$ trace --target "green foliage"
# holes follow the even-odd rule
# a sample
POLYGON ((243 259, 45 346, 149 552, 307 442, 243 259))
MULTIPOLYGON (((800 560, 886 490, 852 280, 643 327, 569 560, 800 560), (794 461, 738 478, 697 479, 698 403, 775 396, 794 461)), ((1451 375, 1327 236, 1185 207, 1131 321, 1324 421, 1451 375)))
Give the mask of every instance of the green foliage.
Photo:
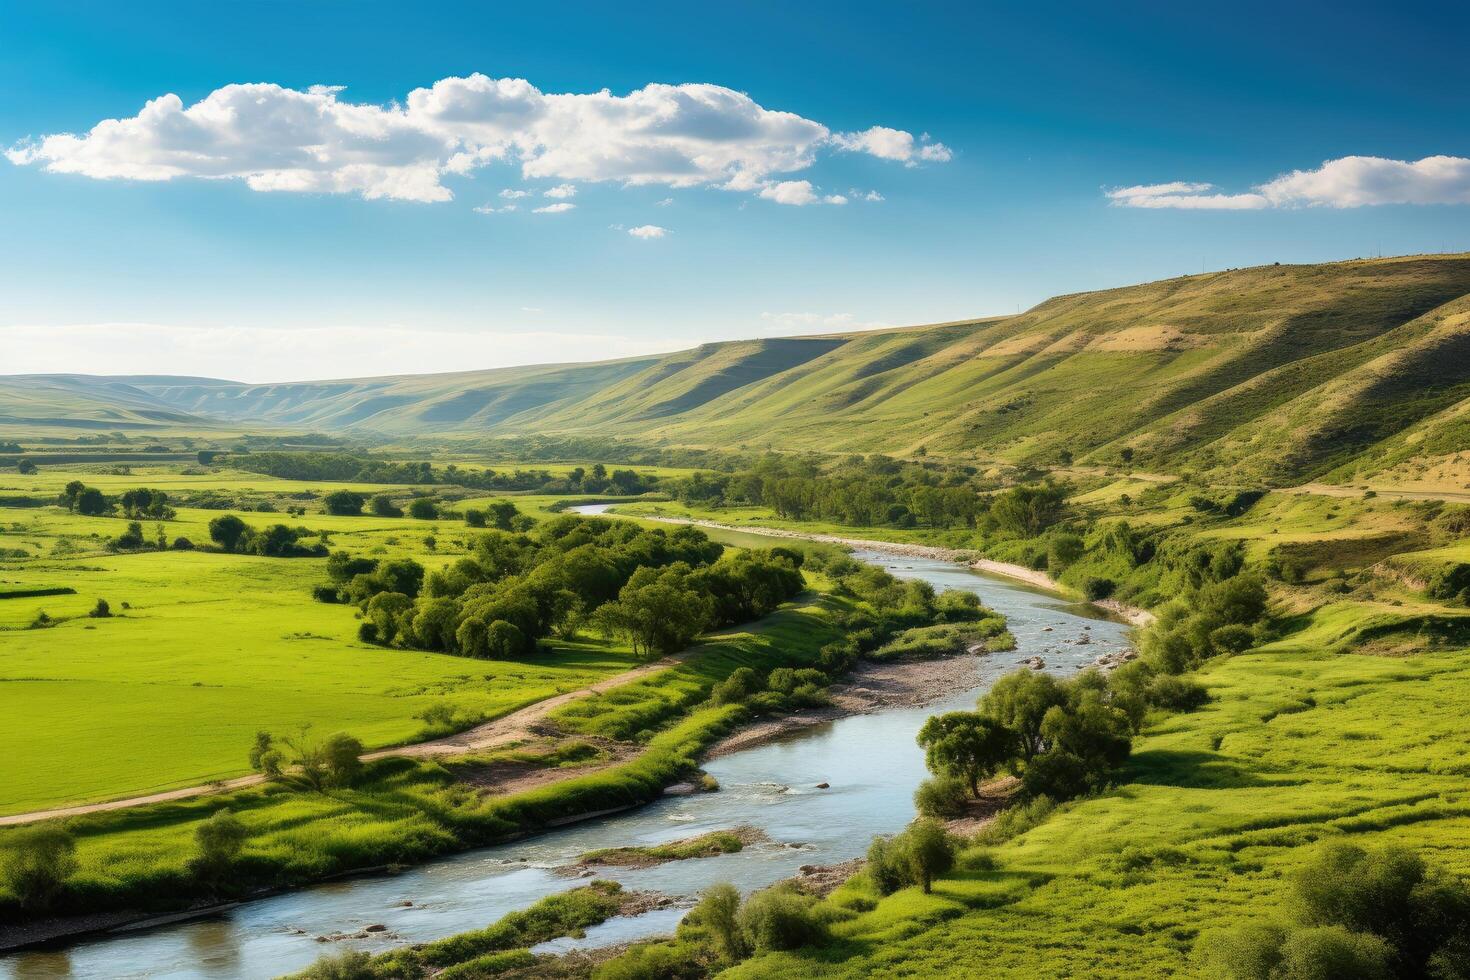
POLYGON ((794 949, 823 943, 828 935, 828 924, 815 899, 795 890, 778 886, 755 893, 745 901, 738 915, 740 928, 752 950, 757 953, 794 949))
POLYGON ((969 789, 971 795, 978 795, 980 783, 994 775, 1015 758, 1018 750, 1016 733, 997 719, 972 712, 952 712, 929 718, 918 732, 917 742, 925 751, 926 765, 933 774, 959 778, 969 789))
POLYGON ((363 495, 349 490, 338 490, 326 495, 322 500, 325 513, 336 516, 357 516, 361 514, 365 499, 363 495))
POLYGON ((67 830, 54 824, 44 824, 12 831, 6 838, 6 849, 0 852, 0 881, 17 900, 21 908, 30 911, 44 911, 50 908, 77 869, 75 839, 67 830))
POLYGON ((964 815, 972 792, 964 779, 949 775, 931 776, 921 782, 914 794, 915 809, 922 815, 938 819, 954 819, 964 815))

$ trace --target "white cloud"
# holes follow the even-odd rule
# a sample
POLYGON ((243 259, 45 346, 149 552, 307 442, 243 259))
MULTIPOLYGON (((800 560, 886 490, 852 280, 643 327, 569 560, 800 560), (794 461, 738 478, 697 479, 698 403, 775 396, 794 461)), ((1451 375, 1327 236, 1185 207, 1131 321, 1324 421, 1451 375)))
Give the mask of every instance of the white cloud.
POLYGON ((522 199, 531 196, 531 192, 526 190, 504 189, 500 191, 498 196, 507 200, 513 200, 522 199))
POLYGON ((560 202, 533 209, 532 213, 543 214, 555 214, 568 212, 576 208, 575 204, 567 202, 560 202))
MULTIPOLYGON (((390 374, 454 371, 582 359, 594 360, 686 349, 691 341, 677 337, 640 337, 624 332, 608 334, 551 331, 542 329, 460 330, 399 326, 206 327, 148 323, 106 322, 58 325, 0 325, 0 350, 5 350, 5 371, 16 373, 153 374, 163 370, 182 375, 258 382, 380 376, 390 374)), ((541 311, 526 307, 520 315, 529 319, 541 311)))
POLYGON ((577 194, 577 189, 576 185, 570 184, 562 184, 548 189, 543 192, 543 196, 556 199, 564 199, 573 197, 577 194))
POLYGON ((524 80, 476 75, 446 78, 410 92, 405 102, 382 105, 343 101, 340 87, 315 86, 303 91, 266 83, 225 85, 190 106, 172 93, 150 100, 135 117, 103 120, 82 134, 54 133, 9 149, 10 162, 99 179, 166 181, 185 177, 242 180, 254 190, 335 193, 427 202, 451 199, 442 177, 468 174, 496 160, 517 163, 525 180, 619 181, 627 185, 712 186, 744 191, 761 191, 778 175, 809 169, 827 148, 857 151, 907 163, 949 159, 948 147, 886 126, 837 136, 818 121, 762 106, 743 93, 714 84, 650 84, 628 93, 546 93, 524 80))
POLYGON ((1236 194, 1203 193, 1212 189, 1213 185, 1206 183, 1176 182, 1151 185, 1140 185, 1107 191, 1107 196, 1115 206, 1151 209, 1248 210, 1269 207, 1266 197, 1256 193, 1236 194))
POLYGON ((674 204, 674 199, 671 197, 667 197, 655 202, 655 206, 662 207, 667 207, 674 204))
POLYGON ((769 184, 758 191, 761 198, 771 200, 783 205, 802 206, 816 202, 818 198, 810 181, 802 180, 798 181, 786 181, 769 184))
POLYGON ((849 199, 846 196, 837 194, 823 196, 823 203, 834 205, 843 205, 847 204, 849 199))
POLYGON ((647 224, 628 229, 627 233, 631 236, 642 239, 653 239, 662 238, 669 234, 668 229, 655 225, 647 224))
POLYGON ((832 141, 840 148, 856 152, 864 152, 879 158, 904 163, 912 167, 920 160, 927 162, 946 162, 952 159, 953 154, 950 148, 941 143, 931 142, 928 133, 922 134, 917 142, 910 132, 882 126, 875 126, 863 131, 835 134, 832 141))
POLYGON ((513 212, 518 210, 518 205, 511 203, 498 208, 488 204, 473 208, 474 212, 482 214, 491 214, 513 212))
POLYGON ((876 190, 871 190, 862 196, 862 199, 869 202, 881 202, 885 200, 884 196, 876 190))
POLYGON ((1234 194, 1202 193, 1214 189, 1212 184, 1179 182, 1123 188, 1105 192, 1114 205, 1145 208, 1244 209, 1308 207, 1350 208, 1394 204, 1441 205, 1470 204, 1470 158, 1438 155, 1412 162, 1367 156, 1349 156, 1324 162, 1317 170, 1297 170, 1256 186, 1251 192, 1234 194))

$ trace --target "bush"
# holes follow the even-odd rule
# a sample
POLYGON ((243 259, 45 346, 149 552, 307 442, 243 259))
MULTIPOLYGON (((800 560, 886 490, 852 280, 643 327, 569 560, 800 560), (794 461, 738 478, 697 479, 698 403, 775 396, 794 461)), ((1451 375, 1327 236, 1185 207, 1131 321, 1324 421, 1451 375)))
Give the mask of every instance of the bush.
POLYGON ((395 505, 391 497, 385 494, 378 494, 372 498, 371 506, 374 516, 390 518, 398 518, 403 516, 403 511, 395 505))
POLYGON ((345 490, 339 490, 325 496, 322 500, 325 512, 330 515, 341 516, 360 516, 366 499, 360 494, 345 490))
POLYGON ((199 852, 192 864, 194 871, 205 879, 217 879, 227 873, 236 862, 248 837, 248 832, 244 824, 229 809, 221 809, 199 824, 194 833, 199 852))
POLYGON ((816 907, 816 900, 809 896, 778 886, 754 894, 746 901, 739 914, 740 927, 750 946, 757 953, 795 949, 825 942, 829 935, 826 921, 816 907))
POLYGON ((332 604, 340 602, 339 590, 335 586, 327 585, 319 585, 312 588, 312 596, 315 601, 332 604))
POLYGON ((718 955, 727 963, 737 962, 749 955, 750 947, 739 921, 740 895, 734 887, 727 883, 718 883, 705 890, 698 905, 690 914, 691 920, 707 932, 718 955))
POLYGON ((711 699, 716 706, 741 703, 763 688, 759 674, 751 667, 739 667, 723 680, 715 685, 711 692, 711 699))
POLYGON ((184 551, 193 550, 195 546, 189 538, 181 536, 173 540, 172 547, 175 550, 180 550, 184 551))
POLYGON ((1085 580, 1083 587, 1084 596, 1090 601, 1100 601, 1111 597, 1116 589, 1116 583, 1111 579, 1100 577, 1090 577, 1085 580))
POLYGON ((5 836, 6 849, 0 853, 0 878, 17 898, 22 908, 30 910, 48 909, 77 868, 75 840, 68 831, 51 823, 38 826, 24 827, 5 836))
POLYGON ((968 789, 964 780, 958 777, 941 775, 928 778, 921 783, 914 794, 915 807, 921 815, 938 819, 954 819, 964 815, 969 797, 968 789))
POLYGON ((92 618, 109 618, 112 614, 108 603, 104 598, 99 598, 93 608, 87 615, 92 618))
POLYGON ((416 498, 409 504, 408 513, 411 518, 422 520, 433 520, 438 518, 439 512, 436 504, 431 498, 416 498))
POLYGON ((310 967, 294 976, 299 980, 376 980, 380 974, 372 966, 372 957, 366 952, 355 950, 349 950, 338 955, 321 959, 310 967))
POLYGON ((1165 710, 1186 712, 1195 710, 1209 701, 1208 691, 1203 684, 1172 675, 1160 675, 1153 677, 1149 682, 1146 689, 1148 702, 1165 710))

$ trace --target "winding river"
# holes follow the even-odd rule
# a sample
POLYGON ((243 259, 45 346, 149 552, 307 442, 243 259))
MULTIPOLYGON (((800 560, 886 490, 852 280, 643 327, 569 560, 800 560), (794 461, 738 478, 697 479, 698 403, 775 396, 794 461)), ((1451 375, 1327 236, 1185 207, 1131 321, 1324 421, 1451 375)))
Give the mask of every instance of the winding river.
MULTIPOLYGON (((252 902, 205 919, 82 940, 66 947, 28 951, 0 958, 0 978, 268 978, 302 968, 321 956, 347 946, 376 952, 482 927, 549 894, 577 886, 580 880, 555 872, 592 848, 665 842, 744 824, 760 828, 771 840, 738 853, 641 869, 602 869, 600 874, 635 888, 690 898, 712 882, 731 881, 746 892, 794 875, 802 865, 831 864, 863 855, 873 835, 899 831, 913 817, 912 792, 926 772, 913 736, 929 714, 971 707, 982 690, 1026 656, 1041 655, 1050 671, 1070 675, 1100 654, 1127 646, 1127 627, 1043 591, 936 560, 857 551, 854 557, 884 566, 901 578, 923 578, 938 588, 965 588, 1008 617, 1018 650, 974 658, 975 675, 971 688, 923 709, 903 708, 844 718, 713 760, 706 767, 722 786, 718 793, 666 798, 639 809, 551 832, 523 841, 477 850, 394 874, 356 878, 252 902), (316 937, 360 934, 369 925, 385 927, 361 937, 324 941, 316 937)), ((616 943, 671 931, 688 902, 642 915, 615 919, 589 930, 584 939, 552 941, 539 949, 547 951, 616 943)))

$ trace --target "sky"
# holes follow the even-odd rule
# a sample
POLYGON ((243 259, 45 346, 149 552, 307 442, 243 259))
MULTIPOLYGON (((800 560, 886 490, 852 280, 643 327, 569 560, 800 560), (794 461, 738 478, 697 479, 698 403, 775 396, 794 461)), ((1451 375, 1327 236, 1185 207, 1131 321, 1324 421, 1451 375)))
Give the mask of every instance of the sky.
POLYGON ((1462 73, 1470 6, 1432 3, 1046 3, 564 4, 273 2, 0 3, 0 373, 174 373, 261 382, 457 370, 638 355, 727 339, 864 329, 1017 312, 1053 295, 1246 265, 1470 249, 1470 104, 1462 73))

